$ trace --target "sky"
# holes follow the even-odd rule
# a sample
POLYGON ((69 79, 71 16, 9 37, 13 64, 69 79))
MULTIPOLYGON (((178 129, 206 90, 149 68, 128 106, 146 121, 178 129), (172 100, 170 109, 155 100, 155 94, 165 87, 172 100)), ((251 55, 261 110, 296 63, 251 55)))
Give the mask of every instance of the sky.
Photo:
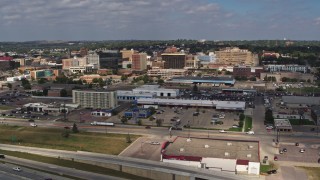
POLYGON ((0 0, 0 41, 22 41, 45 40, 63 40, 67 41, 80 40, 156 40, 191 39, 198 40, 202 39, 211 40, 278 40, 286 38, 292 40, 320 40, 320 0, 0 0))

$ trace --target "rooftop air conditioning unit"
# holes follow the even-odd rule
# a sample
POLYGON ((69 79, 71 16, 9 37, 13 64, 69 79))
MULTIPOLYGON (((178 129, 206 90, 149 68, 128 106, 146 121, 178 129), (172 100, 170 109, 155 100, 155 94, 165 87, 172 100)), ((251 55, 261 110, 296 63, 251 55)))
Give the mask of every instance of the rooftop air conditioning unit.
POLYGON ((207 148, 211 147, 210 146, 206 144, 204 147, 207 148))
POLYGON ((251 145, 248 146, 250 150, 251 149, 254 147, 251 145))
POLYGON ((225 152, 225 156, 229 156, 230 154, 227 152, 225 152))
POLYGON ((228 141, 227 145, 230 146, 233 144, 229 142, 228 141))
POLYGON ((183 152, 184 150, 184 148, 180 148, 180 152, 183 152))
POLYGON ((188 137, 187 142, 191 142, 191 139, 189 138, 188 137))
POLYGON ((247 154, 247 158, 251 158, 251 154, 247 154))

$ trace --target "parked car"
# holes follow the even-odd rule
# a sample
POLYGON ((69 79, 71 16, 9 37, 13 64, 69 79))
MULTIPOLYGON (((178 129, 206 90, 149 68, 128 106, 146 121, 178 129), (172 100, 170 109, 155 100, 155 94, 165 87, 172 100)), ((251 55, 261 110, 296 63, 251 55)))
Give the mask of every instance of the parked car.
POLYGON ((274 161, 278 161, 278 157, 276 156, 274 156, 274 161))
POLYGON ((151 129, 151 126, 145 126, 146 129, 151 129))
POLYGON ((279 154, 283 154, 284 153, 283 150, 279 150, 279 154))
POLYGON ((239 128, 239 126, 234 124, 232 127, 233 128, 239 128))
POLYGON ((268 156, 264 156, 264 160, 268 160, 268 156))
POLYGON ((33 127, 37 127, 37 124, 35 123, 30 123, 30 126, 33 127))
POLYGON ((295 146, 299 146, 299 143, 295 143, 295 146))
POLYGON ((277 170, 271 170, 267 171, 267 174, 276 174, 277 172, 277 170))
POLYGON ((160 143, 158 142, 152 142, 149 144, 154 145, 160 145, 160 143))
POLYGON ((14 167, 13 170, 16 171, 20 172, 21 170, 21 168, 19 167, 14 167))
POLYGON ((252 135, 254 135, 254 131, 248 131, 247 134, 252 135))
POLYGON ((219 133, 226 133, 228 131, 223 130, 219 130, 219 133))
POLYGON ((299 149, 301 150, 298 152, 303 153, 305 152, 305 149, 299 149))
POLYGON ((5 155, 4 154, 0 154, 0 158, 3 159, 5 158, 5 155))
POLYGON ((287 148, 283 148, 283 152, 287 152, 287 148))

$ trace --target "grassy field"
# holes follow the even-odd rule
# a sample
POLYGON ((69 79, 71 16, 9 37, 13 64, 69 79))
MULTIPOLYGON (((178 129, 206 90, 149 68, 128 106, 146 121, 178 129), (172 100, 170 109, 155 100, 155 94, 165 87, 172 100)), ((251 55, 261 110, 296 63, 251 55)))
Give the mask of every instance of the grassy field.
POLYGON ((245 121, 245 125, 244 128, 245 132, 247 132, 251 130, 252 130, 252 118, 250 117, 246 117, 245 121))
POLYGON ((242 128, 229 128, 228 131, 232 131, 241 132, 242 130, 242 128))
POLYGON ((307 119, 300 119, 302 120, 298 119, 289 119, 289 120, 292 126, 293 125, 314 125, 314 121, 310 121, 307 119))
POLYGON ((301 91, 302 94, 309 93, 320 93, 320 88, 306 87, 302 87, 304 88, 289 88, 286 90, 283 91, 287 91, 291 93, 296 93, 300 94, 301 91))
POLYGON ((8 106, 4 105, 0 105, 0 110, 6 110, 13 109, 13 107, 8 106))
POLYGON ((268 173, 266 172, 272 169, 272 166, 270 165, 261 165, 260 168, 260 173, 263 173, 261 174, 266 173, 268 173))
MULTIPOLYGON (((35 147, 46 148, 75 151, 78 150, 93 152, 108 154, 117 155, 124 149, 129 145, 126 141, 127 135, 123 134, 115 134, 107 133, 109 134, 95 133, 81 132, 76 134, 70 133, 70 137, 66 138, 61 135, 64 130, 65 129, 39 128, 11 126, 0 126, 0 139, 1 143, 12 144, 17 144, 25 146, 30 146, 35 147)), ((133 141, 139 136, 130 135, 131 140, 133 141)))
POLYGON ((320 180, 320 167, 298 167, 303 169, 307 172, 308 178, 308 180, 320 180))
POLYGON ((65 160, 56 158, 48 157, 37 155, 26 153, 10 151, 2 150, 0 148, 0 153, 3 154, 20 158, 32 160, 45 163, 52 164, 65 167, 78 169, 79 170, 87 171, 101 174, 110 175, 118 177, 126 178, 127 179, 145 180, 147 178, 144 178, 137 176, 125 173, 110 169, 98 166, 82 163, 69 160, 65 160))

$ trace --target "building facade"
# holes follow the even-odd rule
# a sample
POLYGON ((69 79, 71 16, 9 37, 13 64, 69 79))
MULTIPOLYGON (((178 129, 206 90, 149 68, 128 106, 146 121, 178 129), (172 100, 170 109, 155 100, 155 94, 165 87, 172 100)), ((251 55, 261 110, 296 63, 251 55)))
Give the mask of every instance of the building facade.
POLYGON ((115 109, 113 108, 117 107, 117 96, 115 91, 87 91, 77 90, 73 90, 72 93, 73 103, 77 103, 78 104, 82 107, 87 108, 93 108, 98 109, 96 108, 107 109, 115 109))
POLYGON ((187 70, 183 69, 162 69, 157 68, 149 70, 148 69, 147 75, 153 77, 157 77, 159 76, 165 79, 169 78, 176 77, 186 76, 187 74, 187 70))
POLYGON ((291 64, 293 65, 282 65, 272 64, 268 64, 270 65, 265 65, 264 68, 266 71, 273 72, 279 72, 283 71, 294 72, 299 72, 306 73, 308 72, 308 68, 307 66, 299 65, 291 64))
POLYGON ((142 71, 147 69, 147 54, 145 53, 134 53, 136 54, 132 54, 132 65, 131 69, 134 71, 142 71))
POLYGON ((160 56, 162 56, 162 60, 164 61, 164 68, 167 69, 183 69, 185 67, 186 59, 186 55, 182 53, 164 53, 160 56))
POLYGON ((233 76, 236 77, 250 77, 252 75, 251 71, 251 67, 233 67, 233 76))
POLYGON ((227 47, 227 48, 219 50, 220 51, 215 51, 216 56, 217 60, 217 63, 231 65, 250 65, 250 66, 254 64, 254 56, 249 50, 245 49, 240 49, 236 47, 230 48, 232 47, 227 47))

